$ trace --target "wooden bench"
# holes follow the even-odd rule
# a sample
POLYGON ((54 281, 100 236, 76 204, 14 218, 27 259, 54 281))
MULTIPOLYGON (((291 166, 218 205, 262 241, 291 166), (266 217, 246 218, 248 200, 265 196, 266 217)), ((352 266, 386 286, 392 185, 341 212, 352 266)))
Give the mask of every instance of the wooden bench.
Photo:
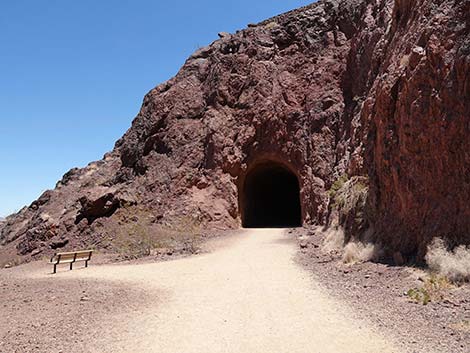
POLYGON ((51 258, 50 263, 54 265, 53 273, 56 274, 56 269, 58 264, 66 263, 70 263, 70 271, 73 267, 73 263, 83 261, 85 262, 85 267, 88 267, 88 263, 91 259, 92 254, 93 250, 83 250, 81 251, 67 252, 57 253, 51 258))

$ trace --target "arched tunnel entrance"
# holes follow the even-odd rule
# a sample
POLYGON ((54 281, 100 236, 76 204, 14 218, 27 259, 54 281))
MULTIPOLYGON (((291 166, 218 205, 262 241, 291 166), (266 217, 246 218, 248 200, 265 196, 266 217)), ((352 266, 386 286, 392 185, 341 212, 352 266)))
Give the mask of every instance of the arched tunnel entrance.
POLYGON ((265 162, 254 167, 246 176, 242 186, 240 203, 242 214, 242 223, 243 227, 251 228, 256 227, 294 227, 301 226, 301 215, 300 192, 299 183, 296 175, 288 169, 282 165, 274 162, 265 162))

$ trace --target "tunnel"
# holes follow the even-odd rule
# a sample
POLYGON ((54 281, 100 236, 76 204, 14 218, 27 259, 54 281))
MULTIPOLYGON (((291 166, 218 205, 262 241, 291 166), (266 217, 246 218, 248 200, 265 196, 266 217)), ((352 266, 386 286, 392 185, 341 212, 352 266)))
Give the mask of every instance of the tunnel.
POLYGON ((294 227, 301 226, 301 215, 300 192, 299 183, 296 175, 283 165, 273 162, 266 162, 256 166, 247 173, 243 185, 241 198, 242 218, 242 224, 244 228, 284 227, 294 227))

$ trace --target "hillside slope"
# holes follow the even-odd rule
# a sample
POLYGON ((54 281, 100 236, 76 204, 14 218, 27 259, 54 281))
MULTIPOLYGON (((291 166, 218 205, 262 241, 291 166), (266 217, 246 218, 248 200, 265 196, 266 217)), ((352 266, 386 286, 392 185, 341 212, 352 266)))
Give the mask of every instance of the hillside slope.
POLYGON ((359 237, 365 232, 384 249, 383 258, 422 259, 428 242, 435 236, 447 237, 453 245, 470 242, 470 145, 470 28, 470 1, 390 0, 327 0, 275 17, 233 34, 220 33, 221 39, 193 54, 175 77, 153 89, 145 96, 141 110, 126 133, 103 159, 67 173, 54 189, 45 193, 28 207, 7 219, 0 236, 4 253, 17 253, 27 258, 65 247, 93 245, 112 249, 113 239, 137 227, 145 232, 157 232, 161 225, 171 226, 188 220, 206 227, 237 227, 244 223, 250 204, 245 188, 250 173, 268 163, 288 170, 298 180, 302 224, 342 224, 348 238, 359 237), (361 198, 353 195, 353 205, 338 201, 333 191, 341 179, 354 191, 360 189, 361 198))

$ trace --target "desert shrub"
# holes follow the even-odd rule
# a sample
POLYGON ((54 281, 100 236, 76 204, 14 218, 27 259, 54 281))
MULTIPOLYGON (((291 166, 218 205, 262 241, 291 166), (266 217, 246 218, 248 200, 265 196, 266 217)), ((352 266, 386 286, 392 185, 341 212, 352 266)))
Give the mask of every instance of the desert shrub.
POLYGON ((431 301, 436 302, 442 301, 445 297, 445 293, 451 288, 451 284, 448 278, 444 276, 433 274, 429 278, 425 279, 422 287, 409 289, 406 294, 412 300, 421 304, 426 305, 431 301))
POLYGON ((372 229, 369 229, 360 236, 365 241, 353 240, 347 243, 345 241, 345 234, 344 229, 340 226, 335 226, 322 231, 324 237, 321 248, 324 253, 334 253, 341 254, 343 263, 351 264, 370 261, 379 258, 381 254, 380 249, 376 244, 370 242, 372 229))
POLYGON ((344 230, 340 227, 331 227, 323 232, 324 238, 322 246, 322 251, 326 253, 337 251, 341 251, 344 246, 344 230))
POLYGON ((443 276, 456 283, 470 281, 470 247, 462 245, 457 247, 452 251, 447 248, 443 239, 435 238, 428 247, 426 256, 425 258, 430 270, 443 276))
POLYGON ((7 256, 3 259, 0 259, 0 268, 2 268, 6 267, 6 268, 19 266, 20 265, 24 263, 25 263, 25 259, 23 257, 16 255, 12 255, 14 256, 7 256))
POLYGON ((412 288, 407 291, 407 296, 412 300, 416 302, 421 303, 426 306, 430 301, 430 297, 428 292, 423 288, 412 288))
POLYGON ((278 26, 277 22, 273 21, 270 22, 266 24, 265 23, 265 28, 269 30, 270 30, 278 26))
POLYGON ((126 258, 138 258, 148 256, 152 254, 153 250, 164 249, 168 252, 172 252, 175 250, 192 253, 198 250, 197 246, 198 240, 201 235, 201 222, 197 219, 191 216, 186 216, 176 217, 169 223, 157 225, 152 224, 153 217, 151 213, 145 210, 129 207, 125 220, 119 229, 116 236, 111 240, 111 247, 122 256, 126 258))
POLYGON ((197 243, 198 243, 198 239, 202 237, 202 225, 200 219, 190 216, 184 216, 178 217, 170 223, 159 226, 157 232, 159 235, 159 240, 158 247, 167 248, 165 247, 171 248, 179 246, 183 246, 185 251, 193 253, 198 250, 197 243))
POLYGON ((118 235, 113 242, 113 246, 117 251, 117 252, 126 257, 137 258, 150 255, 151 251, 155 245, 155 238, 151 236, 147 225, 139 223, 132 223, 126 225, 120 229, 118 235))
MULTIPOLYGON (((365 204, 368 191, 368 187, 361 177, 356 177, 345 181, 338 190, 333 192, 334 195, 333 200, 335 206, 341 210, 341 213, 346 214, 354 210, 362 210, 365 204)), ((339 184, 343 179, 339 179, 339 184)))
MULTIPOLYGON (((333 184, 328 192, 330 198, 330 202, 329 206, 331 211, 330 217, 332 223, 336 222, 344 231, 344 237, 345 243, 349 243, 354 239, 363 240, 363 235, 371 228, 367 209, 368 187, 368 179, 363 176, 354 176, 349 179, 344 175, 333 184)), ((366 252, 371 253, 370 246, 363 247, 360 243, 353 243, 347 248, 345 261, 350 262, 362 261, 361 259, 366 257, 366 252)))
POLYGON ((347 244, 344 249, 342 259, 344 263, 353 264, 355 263, 366 262, 376 258, 377 254, 376 246, 371 243, 365 243, 354 241, 347 244))
POLYGON ((348 177, 347 174, 344 174, 338 178, 332 185, 328 191, 328 196, 329 196, 331 200, 335 201, 335 199, 340 189, 341 190, 343 188, 344 184, 348 181, 348 177))

